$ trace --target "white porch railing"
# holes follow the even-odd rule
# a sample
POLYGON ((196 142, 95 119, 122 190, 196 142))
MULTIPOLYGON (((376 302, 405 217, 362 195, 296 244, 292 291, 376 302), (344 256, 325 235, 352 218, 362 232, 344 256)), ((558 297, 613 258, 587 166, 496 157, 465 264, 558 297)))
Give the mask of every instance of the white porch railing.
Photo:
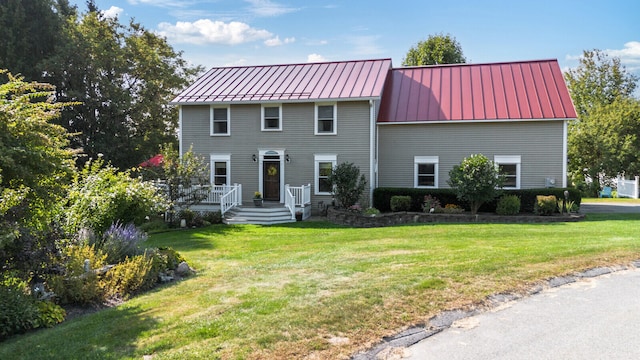
MULTIPOLYGON (((222 191, 219 200, 221 211, 222 216, 229 210, 238 205, 242 205, 242 184, 235 184, 233 185, 222 185, 222 191)), ((211 192, 213 195, 214 191, 211 192)), ((215 194, 213 197, 215 198, 215 194)))
POLYGON ((628 180, 623 177, 618 176, 617 181, 617 189, 618 197, 627 197, 637 199, 639 198, 639 178, 637 175, 634 180, 628 180))
POLYGON ((289 209, 293 220, 295 217, 296 207, 303 207, 306 205, 311 203, 311 185, 309 184, 298 187, 291 187, 288 183, 285 186, 285 207, 289 209))

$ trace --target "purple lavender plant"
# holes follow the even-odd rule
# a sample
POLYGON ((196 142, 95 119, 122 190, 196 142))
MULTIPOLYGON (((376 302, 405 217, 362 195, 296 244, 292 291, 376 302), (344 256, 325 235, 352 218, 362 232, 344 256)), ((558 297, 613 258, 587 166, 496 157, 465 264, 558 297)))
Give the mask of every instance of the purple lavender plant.
POLYGON ((131 257, 143 253, 140 247, 140 243, 147 239, 147 234, 139 229, 134 224, 130 223, 125 226, 118 221, 111 225, 103 235, 103 244, 102 249, 107 255, 107 261, 110 263, 118 263, 124 261, 127 257, 131 257))

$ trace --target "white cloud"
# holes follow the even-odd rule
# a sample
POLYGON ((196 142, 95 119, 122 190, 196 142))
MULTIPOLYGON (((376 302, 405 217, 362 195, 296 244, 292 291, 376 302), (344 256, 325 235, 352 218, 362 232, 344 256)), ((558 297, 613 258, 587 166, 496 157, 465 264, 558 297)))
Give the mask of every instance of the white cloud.
POLYGON ((158 25, 160 35, 167 37, 168 41, 179 43, 206 44, 218 44, 235 45, 250 42, 273 38, 273 34, 266 30, 253 28, 245 23, 235 21, 227 23, 220 21, 212 21, 208 19, 201 19, 194 22, 178 22, 174 25, 169 23, 163 22, 158 25))
POLYGON ((274 38, 268 39, 264 41, 264 44, 271 47, 276 46, 280 46, 284 44, 287 44, 295 42, 295 38, 293 37, 289 38, 285 38, 283 41, 277 36, 274 38))
POLYGON ((120 16, 124 10, 124 9, 114 6, 112 6, 107 10, 102 11, 102 13, 106 18, 110 18, 114 19, 120 16))
POLYGON ((254 15, 265 17, 270 17, 277 16, 293 12, 298 11, 298 9, 285 6, 281 4, 275 3, 269 0, 244 0, 252 5, 249 9, 254 15))
POLYGON ((640 41, 631 41, 624 44, 624 48, 619 50, 613 49, 608 49, 604 51, 610 56, 616 57, 620 58, 621 63, 627 67, 629 71, 635 72, 640 70, 640 41))
POLYGON ((313 53, 314 54, 309 54, 307 57, 307 62, 325 62, 328 60, 319 54, 313 53))

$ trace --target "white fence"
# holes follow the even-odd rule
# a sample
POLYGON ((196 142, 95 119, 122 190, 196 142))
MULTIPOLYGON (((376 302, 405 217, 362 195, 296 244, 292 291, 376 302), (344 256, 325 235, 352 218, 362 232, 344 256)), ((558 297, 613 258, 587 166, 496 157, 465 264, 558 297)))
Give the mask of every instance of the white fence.
POLYGON ((311 204, 311 186, 310 184, 297 187, 292 187, 286 183, 285 188, 285 205, 289 210, 293 219, 295 219, 296 206, 297 207, 305 208, 305 205, 311 204))
POLYGON ((639 198, 639 178, 637 175, 634 180, 628 180, 623 177, 617 177, 617 191, 618 197, 627 197, 637 199, 639 198))

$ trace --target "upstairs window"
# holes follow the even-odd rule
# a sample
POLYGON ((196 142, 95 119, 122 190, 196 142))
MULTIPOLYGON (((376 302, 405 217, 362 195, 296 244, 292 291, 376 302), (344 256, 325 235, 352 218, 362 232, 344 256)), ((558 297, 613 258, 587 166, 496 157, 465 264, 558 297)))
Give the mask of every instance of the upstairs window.
POLYGON ((315 111, 315 135, 335 135, 337 132, 337 108, 335 103, 330 104, 316 104, 315 111))
POLYGON ((280 105, 267 105, 269 106, 262 105, 262 112, 261 131, 282 131, 282 111, 280 105))
POLYGON ((414 187, 419 188, 438 188, 438 170, 439 160, 438 156, 416 156, 414 159, 414 187))
POLYGON ((210 120, 211 118, 211 136, 226 136, 230 135, 230 111, 229 107, 211 107, 210 120))
POLYGON ((520 178, 521 156, 494 156, 494 162, 498 168, 499 173, 501 173, 505 178, 503 188, 508 189, 520 189, 520 178))

